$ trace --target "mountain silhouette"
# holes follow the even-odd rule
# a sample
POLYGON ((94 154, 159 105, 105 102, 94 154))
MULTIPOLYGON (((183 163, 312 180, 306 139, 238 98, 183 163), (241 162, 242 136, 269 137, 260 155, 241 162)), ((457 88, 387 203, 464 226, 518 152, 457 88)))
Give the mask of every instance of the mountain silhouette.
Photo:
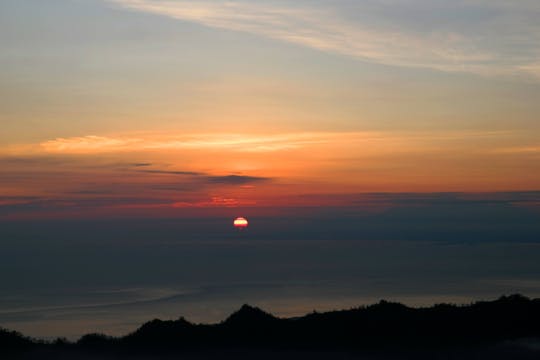
POLYGON ((245 327, 258 326, 270 324, 274 323, 279 319, 264 311, 259 308, 244 304, 240 309, 229 316, 223 323, 224 325, 231 326, 245 327))
POLYGON ((283 359, 316 358, 322 354, 331 357, 369 359, 438 358, 442 353, 446 359, 540 359, 540 299, 529 299, 521 295, 502 296, 496 301, 484 301, 462 306, 440 304, 425 308, 413 308, 397 303, 382 301, 376 304, 352 309, 319 313, 315 312, 302 317, 290 318, 278 318, 256 307, 245 305, 218 324, 194 324, 183 318, 165 321, 156 319, 148 322, 130 334, 117 338, 99 334, 87 334, 74 344, 66 341, 40 342, 6 330, 0 331, 0 357, 6 354, 26 359, 54 359, 66 357, 72 359, 130 358, 147 359, 177 357, 190 359, 223 358, 259 358, 265 354, 272 358, 279 357, 283 359))

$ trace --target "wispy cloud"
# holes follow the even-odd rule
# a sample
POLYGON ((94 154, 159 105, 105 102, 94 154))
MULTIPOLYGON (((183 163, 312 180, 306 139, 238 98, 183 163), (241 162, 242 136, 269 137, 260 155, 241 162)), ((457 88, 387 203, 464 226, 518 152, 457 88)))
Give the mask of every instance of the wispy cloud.
POLYGON ((540 145, 536 145, 538 146, 521 146, 507 147, 495 149, 493 151, 494 153, 505 154, 540 154, 540 145))
POLYGON ((198 186, 207 185, 249 185, 249 184, 265 182, 272 180, 270 177, 265 177, 241 175, 232 174, 219 176, 211 175, 203 173, 187 171, 154 170, 140 170, 139 173, 170 175, 177 176, 175 175, 191 177, 195 181, 198 186))
POLYGON ((208 134, 172 137, 129 137, 123 136, 113 137, 93 135, 67 138, 58 138, 46 141, 39 144, 40 149, 46 153, 61 154, 86 154, 114 152, 174 150, 179 149, 191 150, 204 149, 225 149, 234 151, 253 152, 271 152, 298 148, 310 144, 323 143, 339 134, 337 133, 291 133, 290 134, 262 135, 230 134, 208 134))
POLYGON ((226 176, 211 176, 206 179, 211 183, 217 184, 238 185, 243 185, 255 183, 260 182, 265 182, 271 180, 270 178, 266 177, 245 176, 243 175, 228 175, 226 176))
POLYGON ((215 196, 210 199, 206 200, 191 202, 176 202, 171 205, 175 208, 194 207, 230 207, 247 206, 251 206, 256 205, 256 201, 244 200, 240 200, 235 198, 231 198, 218 196, 215 196))
POLYGON ((485 75, 539 73, 536 63, 540 49, 540 28, 535 20, 540 11, 536 3, 527 1, 516 3, 476 0, 465 0, 445 3, 421 0, 366 2, 331 1, 312 3, 301 1, 292 2, 252 1, 234 1, 108 0, 123 7, 162 15, 211 27, 250 33, 319 50, 351 56, 367 61, 390 65, 428 68, 446 71, 472 72, 485 75))
MULTIPOLYGON (((435 132, 431 131, 421 132, 391 132, 358 131, 354 132, 297 132, 262 135, 258 134, 230 134, 226 133, 206 134, 173 135, 145 134, 135 137, 127 135, 105 136, 94 136, 94 135, 52 139, 36 144, 28 144, 19 146, 21 154, 36 153, 49 156, 114 153, 189 151, 212 150, 243 153, 266 153, 283 152, 309 148, 335 146, 346 144, 350 144, 355 146, 365 145, 364 152, 405 152, 430 149, 434 151, 440 150, 442 142, 451 143, 476 142, 487 143, 489 139, 512 139, 517 135, 513 132, 503 131, 455 131, 435 132), (387 147, 392 145, 393 149, 387 147)), ((152 164, 143 163, 134 165, 144 172, 156 172, 156 170, 147 168, 152 164)), ((16 147, 9 151, 17 154, 16 147)))
POLYGON ((88 135, 88 136, 65 138, 56 138, 56 139, 43 142, 40 145, 45 152, 50 153, 94 153, 126 150, 132 148, 141 142, 141 139, 133 138, 117 138, 98 136, 88 135))
POLYGON ((150 169, 148 170, 138 170, 137 172, 143 173, 156 174, 175 175, 196 176, 201 175, 201 174, 197 172, 185 171, 178 171, 164 170, 150 169))

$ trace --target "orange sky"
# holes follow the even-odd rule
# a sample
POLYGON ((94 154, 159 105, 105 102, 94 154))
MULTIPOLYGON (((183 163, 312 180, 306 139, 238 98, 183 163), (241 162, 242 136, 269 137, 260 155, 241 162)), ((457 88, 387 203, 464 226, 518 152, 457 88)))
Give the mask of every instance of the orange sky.
POLYGON ((49 207, 50 214, 66 214, 71 212, 96 213, 105 211, 110 214, 144 210, 162 215, 172 214, 179 209, 247 207, 344 206, 353 204, 341 195, 377 192, 483 192, 532 190, 539 187, 540 169, 536 151, 518 145, 525 135, 508 132, 469 132, 439 133, 327 132, 259 134, 144 134, 93 136, 53 139, 34 144, 17 145, 4 148, 1 160, 4 171, 0 181, 4 206, 28 206, 28 214, 40 213, 49 207))
POLYGON ((232 206, 325 206, 348 203, 343 195, 376 192, 481 192, 538 190, 540 186, 540 121, 537 6, 530 3, 475 2, 428 4, 415 0, 407 4, 333 2, 285 1, 281 2, 103 0, 88 2, 28 3, 12 1, 0 3, 0 216, 86 212, 98 213, 106 208, 121 214, 133 208, 164 213, 182 208, 228 208, 232 206), (484 14, 472 19, 469 14, 484 14))

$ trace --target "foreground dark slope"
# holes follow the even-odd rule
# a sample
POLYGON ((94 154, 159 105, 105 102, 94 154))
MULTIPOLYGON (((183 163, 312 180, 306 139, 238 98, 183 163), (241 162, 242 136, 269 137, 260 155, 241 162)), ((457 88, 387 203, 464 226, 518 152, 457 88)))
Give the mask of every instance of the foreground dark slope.
POLYGON ((74 344, 59 342, 48 344, 38 343, 12 333, 5 332, 0 334, 3 358, 41 359, 45 358, 64 359, 80 359, 137 358, 143 359, 174 358, 200 359, 213 358, 249 358, 253 356, 260 358, 346 358, 377 359, 382 358, 503 359, 540 359, 540 299, 531 300, 518 294, 489 302, 479 302, 466 306, 438 305, 428 308, 410 308, 397 303, 381 302, 371 306, 348 310, 323 313, 313 313, 299 318, 283 319, 277 318, 259 309, 245 305, 223 322, 215 325, 195 325, 183 319, 172 321, 152 320, 127 336, 115 338, 97 334, 86 335, 74 344))

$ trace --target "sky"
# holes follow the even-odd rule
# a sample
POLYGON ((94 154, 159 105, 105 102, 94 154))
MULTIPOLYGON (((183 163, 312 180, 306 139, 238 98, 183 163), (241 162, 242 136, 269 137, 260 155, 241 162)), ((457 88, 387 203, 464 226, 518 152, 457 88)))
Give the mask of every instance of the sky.
POLYGON ((305 311, 351 305, 382 295, 424 304, 444 299, 468 299, 514 291, 539 295, 540 207, 540 3, 536 0, 268 0, 234 1, 204 0, 1 0, 0 5, 0 265, 0 324, 40 336, 81 334, 87 330, 124 332, 167 307, 168 315, 182 313, 199 321, 218 321, 242 301, 256 301, 281 314, 298 315, 305 311), (249 218, 250 228, 240 234, 231 225, 236 215, 249 218), (111 309, 124 312, 113 320, 109 317, 111 309))
POLYGON ((85 217, 103 212, 120 214, 143 208, 162 215, 181 207, 280 206, 343 204, 345 198, 331 195, 383 192, 486 192, 538 190, 540 179, 539 104, 540 86, 540 7, 536 1, 423 1, 419 0, 349 1, 199 1, 91 0, 3 1, 0 7, 0 121, 3 127, 0 136, 0 216, 9 218, 71 216, 84 207, 85 217), (291 195, 303 195, 313 200, 294 200, 291 195))

